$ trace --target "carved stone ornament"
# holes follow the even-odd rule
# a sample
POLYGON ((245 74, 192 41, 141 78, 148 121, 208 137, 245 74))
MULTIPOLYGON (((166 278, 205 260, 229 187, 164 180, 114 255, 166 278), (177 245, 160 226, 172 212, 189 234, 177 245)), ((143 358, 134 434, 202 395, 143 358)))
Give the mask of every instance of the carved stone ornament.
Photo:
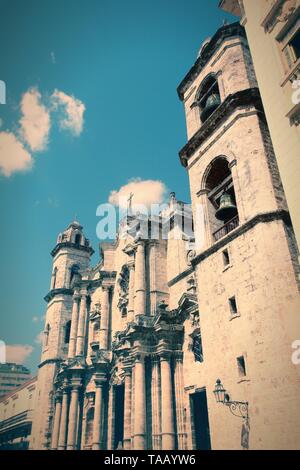
POLYGON ((270 19, 266 22, 265 27, 266 31, 270 33, 275 27, 278 23, 282 22, 286 22, 294 12, 296 8, 297 4, 297 0, 283 0, 278 7, 274 12, 270 19))
POLYGON ((118 281, 119 289, 119 294, 118 307, 123 317, 127 315, 127 308, 129 300, 129 271, 128 266, 124 265, 120 273, 118 281))
POLYGON ((110 385, 122 385, 124 382, 125 375, 123 369, 116 367, 113 371, 110 380, 110 385))

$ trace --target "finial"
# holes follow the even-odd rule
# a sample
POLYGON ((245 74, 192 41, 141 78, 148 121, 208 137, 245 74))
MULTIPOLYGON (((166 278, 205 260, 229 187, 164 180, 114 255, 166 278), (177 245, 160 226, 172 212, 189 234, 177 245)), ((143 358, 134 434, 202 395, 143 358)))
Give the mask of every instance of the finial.
POLYGON ((132 213, 132 200, 134 195, 135 194, 131 192, 129 196, 127 201, 128 203, 128 208, 127 206, 128 214, 130 214, 132 213))

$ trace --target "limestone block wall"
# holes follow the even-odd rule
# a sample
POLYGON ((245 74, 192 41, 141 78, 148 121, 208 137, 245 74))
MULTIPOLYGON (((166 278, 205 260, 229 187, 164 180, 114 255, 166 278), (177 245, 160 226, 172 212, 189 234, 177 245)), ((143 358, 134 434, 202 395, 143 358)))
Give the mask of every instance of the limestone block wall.
POLYGON ((241 420, 232 416, 225 406, 216 404, 213 392, 216 379, 220 378, 234 400, 249 401, 250 419, 250 449, 276 449, 299 448, 300 443, 298 398, 300 393, 300 370, 291 361, 291 344, 300 334, 299 301, 298 288, 283 224, 279 221, 256 226, 240 237, 230 242, 229 246, 231 265, 225 270, 221 251, 220 249, 197 265, 196 274, 200 288, 198 296, 204 360, 203 364, 193 363, 184 345, 184 379, 188 394, 195 387, 206 387, 208 403, 212 448, 217 449, 225 448, 234 449, 239 448, 241 425, 241 420), (240 377, 236 359, 244 355, 246 366, 246 377, 240 377), (238 308, 238 315, 231 316, 228 298, 235 296, 238 308))

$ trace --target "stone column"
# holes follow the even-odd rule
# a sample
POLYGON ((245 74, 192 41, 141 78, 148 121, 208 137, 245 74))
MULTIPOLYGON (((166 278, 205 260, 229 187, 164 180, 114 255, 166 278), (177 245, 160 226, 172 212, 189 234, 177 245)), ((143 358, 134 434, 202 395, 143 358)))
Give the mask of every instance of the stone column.
POLYGON ((134 317, 134 278, 135 274, 134 269, 134 262, 130 262, 129 264, 128 262, 129 276, 129 290, 128 309, 128 322, 133 321, 134 317))
POLYGON ((159 362, 159 358, 156 356, 152 358, 152 384, 151 382, 152 390, 152 444, 153 450, 161 450, 161 394, 160 379, 159 362))
POLYGON ((135 315, 141 314, 145 315, 146 311, 146 278, 145 255, 145 245, 144 241, 140 240, 137 242, 137 246, 135 258, 135 298, 134 305, 135 315))
POLYGON ((77 331, 78 327, 79 309, 79 301, 80 297, 79 293, 75 291, 73 297, 73 303, 72 312, 71 325, 70 338, 69 343, 68 358, 73 358, 75 355, 76 351, 77 331))
POLYGON ((134 399, 135 403, 134 424, 134 450, 142 450, 146 449, 146 401, 145 378, 145 370, 144 357, 140 354, 136 356, 135 363, 135 395, 134 399))
POLYGON ((55 411, 53 429, 52 434, 51 449, 56 450, 58 446, 59 433, 60 427, 61 416, 62 406, 62 398, 61 394, 56 395, 55 404, 55 411))
POLYGON ((197 193, 198 199, 197 204, 199 204, 195 219, 195 226, 194 228, 196 240, 196 252, 202 251, 206 248, 211 246, 213 242, 212 235, 212 229, 210 225, 209 217, 208 204, 208 189, 202 189, 197 193))
POLYGON ((67 442, 67 450, 75 450, 77 445, 77 431, 78 423, 79 405, 79 401, 80 379, 73 381, 72 385, 71 394, 69 417, 68 435, 67 442))
POLYGON ((93 439, 92 450, 101 450, 103 443, 103 428, 104 422, 103 418, 104 406, 104 377, 96 377, 95 382, 96 387, 95 398, 94 414, 93 435, 93 439))
POLYGON ((102 289, 103 293, 101 308, 101 315, 99 335, 99 349, 106 350, 108 350, 109 328, 110 301, 109 297, 110 291, 110 286, 104 285, 102 285, 102 289))
POLYGON ((131 368, 127 367, 129 368, 124 369, 125 373, 125 382, 124 386, 125 390, 124 403, 124 431, 123 446, 124 450, 131 450, 131 420, 132 388, 132 375, 131 368))
POLYGON ((162 411, 162 450, 174 450, 175 448, 174 416, 173 409, 172 390, 171 367, 170 362, 170 358, 169 354, 163 354, 160 356, 161 376, 161 389, 162 411))
POLYGON ((78 328, 76 346, 76 356, 81 356, 84 354, 85 336, 86 323, 87 307, 87 291, 85 290, 81 292, 81 294, 80 311, 79 316, 78 328))
POLYGON ((157 255, 157 241, 155 240, 156 241, 151 241, 149 245, 149 266, 150 288, 150 313, 153 317, 155 315, 158 301, 157 296, 157 281, 156 277, 157 275, 156 271, 157 255))
POLYGON ((109 391, 109 396, 108 417, 108 450, 114 450, 115 427, 115 399, 116 401, 115 392, 115 388, 111 383, 109 391))
POLYGON ((183 353, 181 352, 176 355, 175 360, 175 375, 174 379, 175 385, 176 409, 177 426, 178 440, 178 449, 182 450, 186 450, 187 446, 186 440, 187 438, 185 430, 184 413, 184 394, 183 371, 183 353))
POLYGON ((66 446, 67 434, 68 416, 69 400, 69 390, 65 384, 63 391, 61 417, 59 434, 58 445, 58 450, 65 450, 66 446))

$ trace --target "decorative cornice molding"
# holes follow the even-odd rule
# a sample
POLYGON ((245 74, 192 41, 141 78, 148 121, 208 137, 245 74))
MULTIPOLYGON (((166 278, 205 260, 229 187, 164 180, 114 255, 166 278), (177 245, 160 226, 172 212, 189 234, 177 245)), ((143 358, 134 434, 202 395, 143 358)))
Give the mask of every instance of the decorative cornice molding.
POLYGON ((260 223, 267 223, 275 221, 281 220, 287 225, 291 225, 291 221, 290 216, 288 212, 284 210, 277 210, 279 211, 268 212, 254 216, 254 217, 238 227, 233 231, 228 234, 215 243, 210 247, 203 252, 199 254, 193 259, 192 263, 193 267, 194 267, 205 259, 209 256, 217 251, 224 246, 249 230, 255 226, 260 223))
POLYGON ((58 243, 55 247, 51 252, 51 256, 53 257, 58 253, 60 249, 65 248, 69 248, 76 249, 76 250, 88 252, 90 255, 90 256, 94 254, 94 251, 92 247, 90 246, 79 245, 71 242, 65 241, 67 242, 62 242, 58 243))
POLYGON ((243 90, 228 96, 226 98, 221 104, 212 114, 192 137, 179 153, 181 164, 186 168, 188 164, 188 160, 205 140, 210 137, 210 136, 222 122, 230 116, 236 108, 254 106, 255 109, 263 113, 263 106, 258 88, 251 88, 249 89, 243 90))
POLYGON ((60 295, 64 295, 73 296, 73 289, 65 288, 59 288, 57 289, 52 289, 44 298, 44 299, 48 304, 55 296, 60 295))

